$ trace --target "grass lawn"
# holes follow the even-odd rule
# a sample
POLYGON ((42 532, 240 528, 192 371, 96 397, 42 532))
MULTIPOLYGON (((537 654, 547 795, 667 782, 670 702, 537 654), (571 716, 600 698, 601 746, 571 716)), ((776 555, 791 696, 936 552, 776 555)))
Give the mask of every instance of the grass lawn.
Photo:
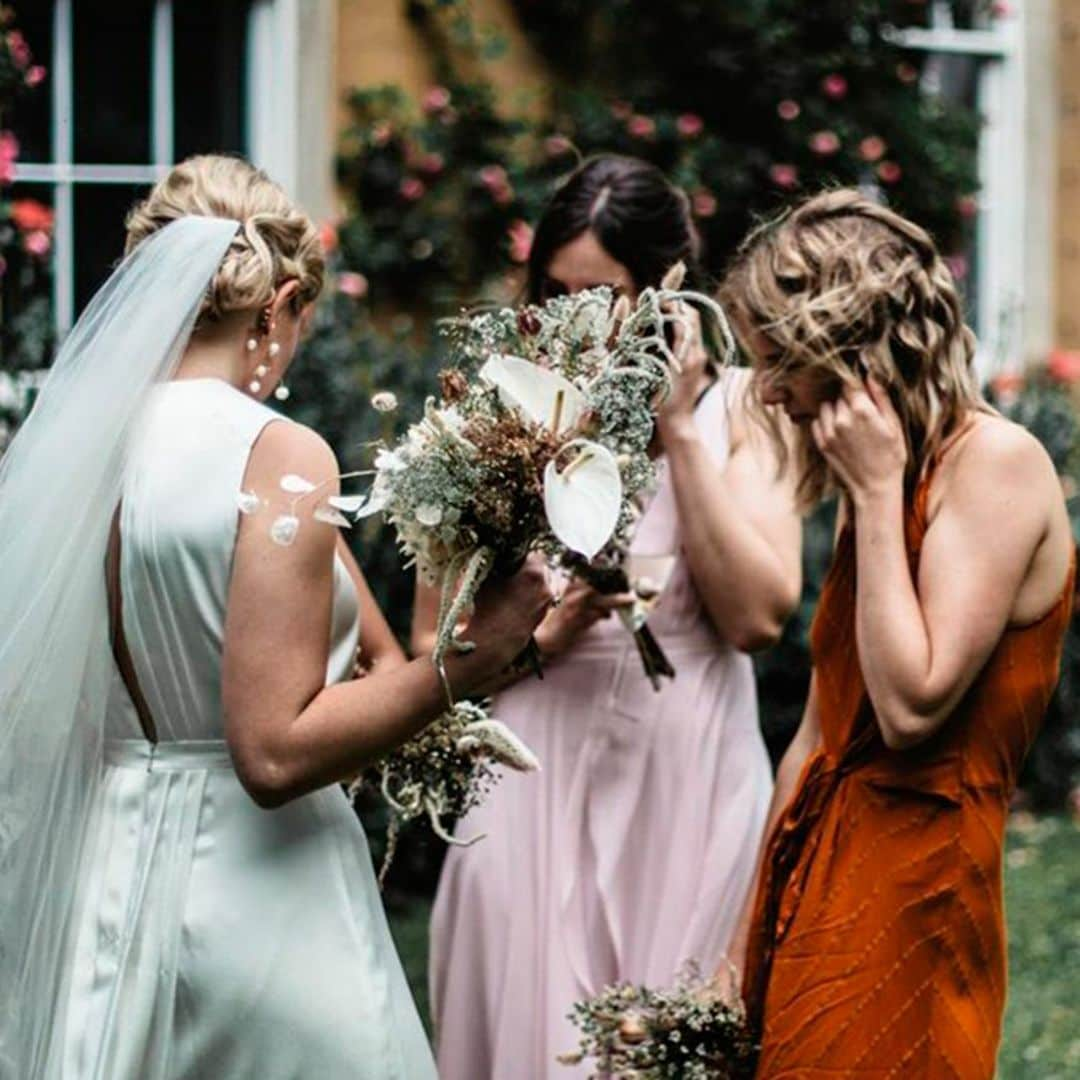
MULTIPOLYGON (((999 1080, 1068 1080, 1080 1076, 1080 829, 1063 817, 1034 818, 1018 815, 1009 829, 1006 858, 1006 897, 1010 939, 1010 994, 999 1066, 999 1080)), ((419 901, 391 912, 391 925, 412 987, 427 1024, 429 1013, 426 977, 428 902, 419 901)))
POLYGON ((999 1064, 999 1080, 1064 1080, 1080 1076, 1080 829, 1063 817, 1032 818, 1018 815, 1009 830, 1006 852, 1006 906, 1009 929, 1010 992, 999 1064))

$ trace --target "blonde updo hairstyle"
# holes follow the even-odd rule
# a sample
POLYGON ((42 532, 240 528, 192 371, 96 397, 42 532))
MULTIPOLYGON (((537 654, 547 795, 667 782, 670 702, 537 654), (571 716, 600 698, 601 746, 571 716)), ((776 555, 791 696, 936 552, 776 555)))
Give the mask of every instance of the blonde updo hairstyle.
MULTIPOLYGON (((762 385, 782 374, 813 369, 828 391, 838 395, 844 386, 859 386, 863 373, 871 375, 887 390, 903 424, 908 452, 907 485, 910 492, 937 451, 969 412, 987 410, 973 374, 974 335, 966 325, 951 273, 925 230, 856 191, 841 188, 813 196, 783 216, 754 230, 742 245, 725 279, 721 294, 739 335, 757 332, 777 353, 762 359, 744 338, 743 349, 755 359, 750 401, 772 429, 785 466, 791 457, 774 412, 761 402, 762 385)), ((806 510, 836 489, 835 482, 809 431, 800 427, 795 440, 798 503, 806 510)))
POLYGON ((129 253, 148 237, 179 217, 194 215, 235 219, 241 224, 209 287, 196 323, 196 333, 222 321, 232 313, 258 311, 271 302, 278 288, 294 279, 300 287, 292 302, 295 314, 318 297, 326 271, 318 231, 312 221, 265 172, 238 158, 220 155, 202 155, 186 159, 172 169, 128 215, 125 253, 129 253))

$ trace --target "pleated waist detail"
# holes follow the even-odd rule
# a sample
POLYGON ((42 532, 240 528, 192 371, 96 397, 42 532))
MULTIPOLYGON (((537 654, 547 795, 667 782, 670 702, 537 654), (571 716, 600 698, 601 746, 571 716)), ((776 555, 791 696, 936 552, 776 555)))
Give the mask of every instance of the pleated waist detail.
POLYGON ((123 768, 135 768, 147 771, 232 770, 234 766, 225 740, 170 740, 154 743, 140 739, 113 739, 106 741, 104 749, 104 763, 109 766, 123 768))

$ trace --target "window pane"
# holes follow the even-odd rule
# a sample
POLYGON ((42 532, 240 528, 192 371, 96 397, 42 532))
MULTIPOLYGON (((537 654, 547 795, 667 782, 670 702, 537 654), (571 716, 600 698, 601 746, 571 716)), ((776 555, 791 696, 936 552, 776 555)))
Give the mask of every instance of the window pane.
POLYGON ((106 4, 74 3, 74 31, 75 161, 94 164, 143 163, 152 160, 150 129, 151 105, 152 0, 111 0, 106 4))
POLYGON ((126 215, 133 205, 147 194, 149 189, 146 185, 82 184, 76 186, 74 198, 75 260, 74 276, 76 313, 80 313, 94 293, 103 283, 123 254, 126 215))
POLYGON ((45 365, 50 357, 53 332, 53 320, 51 303, 53 228, 53 187, 46 184, 18 183, 5 190, 7 210, 0 214, 0 259, 3 263, 0 275, 0 356, 5 371, 39 368, 45 365))
POLYGON ((17 13, 16 26, 22 32, 31 51, 34 65, 43 65, 47 73, 45 80, 32 89, 27 89, 14 106, 11 125, 20 143, 20 157, 23 161, 39 163, 51 160, 50 122, 52 102, 53 62, 52 24, 54 4, 53 0, 39 0, 32 4, 20 4, 17 13))
POLYGON ((177 161, 194 153, 217 152, 244 153, 244 91, 248 0, 187 0, 174 4, 174 105, 175 111, 174 150, 177 161))

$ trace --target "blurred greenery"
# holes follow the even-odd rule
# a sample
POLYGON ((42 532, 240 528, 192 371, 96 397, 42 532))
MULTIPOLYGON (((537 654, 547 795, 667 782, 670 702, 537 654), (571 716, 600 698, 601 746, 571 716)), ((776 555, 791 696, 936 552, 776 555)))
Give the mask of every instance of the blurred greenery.
POLYGON ((1006 907, 1009 935, 1010 987, 999 1066, 1000 1080, 1066 1080, 1080 1075, 1080 1003, 1077 992, 1077 974, 1080 970, 1080 826, 1061 816, 1035 817, 1015 814, 1008 832, 1005 869, 1006 907))
MULTIPOLYGON (((1015 816, 1007 832, 1005 883, 1009 944, 1010 985, 999 1064, 999 1080, 1066 1080, 1080 1075, 1080 1017, 1076 981, 1080 965, 1080 827, 1062 816, 1035 817, 1024 814, 1015 816)), ((418 899, 391 909, 391 925, 410 983, 430 1032, 430 1016, 426 973, 430 904, 418 899)))

